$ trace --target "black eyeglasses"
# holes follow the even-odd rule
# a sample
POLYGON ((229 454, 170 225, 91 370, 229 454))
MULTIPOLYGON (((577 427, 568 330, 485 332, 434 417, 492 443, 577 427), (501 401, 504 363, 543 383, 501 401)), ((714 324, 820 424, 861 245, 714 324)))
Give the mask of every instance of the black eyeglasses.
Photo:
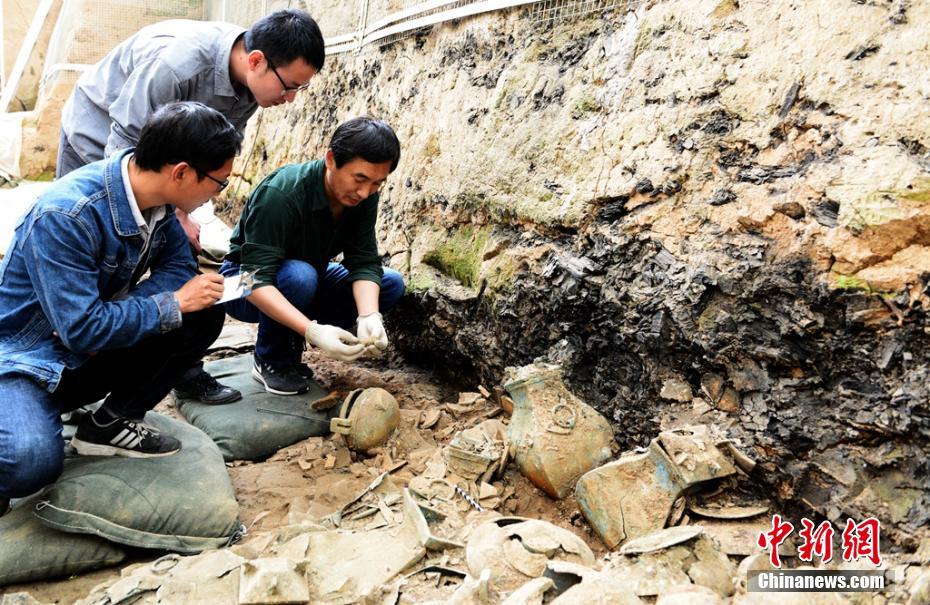
POLYGON ((229 183, 229 179, 220 180, 214 177, 205 171, 194 168, 199 174, 208 178, 216 183, 218 187, 216 192, 220 192, 227 187, 229 183))
POLYGON ((287 85, 278 72, 275 66, 267 56, 265 58, 268 65, 279 81, 283 89, 282 92, 282 96, 290 93, 294 93, 305 90, 309 87, 309 83, 296 87, 287 85))

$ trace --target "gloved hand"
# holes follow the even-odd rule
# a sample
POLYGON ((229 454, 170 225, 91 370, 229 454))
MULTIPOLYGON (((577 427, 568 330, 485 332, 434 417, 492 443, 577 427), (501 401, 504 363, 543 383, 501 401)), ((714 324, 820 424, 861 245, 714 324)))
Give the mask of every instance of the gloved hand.
POLYGON ((329 357, 342 361, 353 361, 362 355, 365 351, 365 345, 359 342, 358 338, 347 331, 331 325, 312 322, 306 330, 305 339, 311 345, 316 347, 329 357))
POLYGON ((387 348, 388 344, 388 339, 383 324, 382 315, 377 312, 357 317, 357 333, 359 341, 366 346, 373 346, 379 350, 383 350, 387 348))

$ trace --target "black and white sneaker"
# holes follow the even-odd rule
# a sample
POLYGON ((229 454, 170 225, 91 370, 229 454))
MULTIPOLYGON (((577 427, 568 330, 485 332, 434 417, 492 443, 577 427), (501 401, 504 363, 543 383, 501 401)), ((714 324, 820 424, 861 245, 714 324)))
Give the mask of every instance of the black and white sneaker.
POLYGON ((267 392, 279 395, 295 395, 309 391, 309 382, 290 364, 279 368, 275 368, 262 361, 256 356, 253 363, 252 375, 254 379, 263 384, 267 392))
POLYGON ((216 405, 234 402, 242 398, 241 392, 231 387, 219 383, 212 375, 201 369, 195 376, 179 383, 174 388, 175 398, 196 400, 205 404, 216 405))
POLYGON ((118 418, 102 426, 97 424, 92 415, 88 414, 81 422, 71 442, 72 447, 81 455, 111 456, 133 457, 138 458, 168 456, 181 450, 181 442, 172 436, 163 434, 154 428, 129 419, 118 418))

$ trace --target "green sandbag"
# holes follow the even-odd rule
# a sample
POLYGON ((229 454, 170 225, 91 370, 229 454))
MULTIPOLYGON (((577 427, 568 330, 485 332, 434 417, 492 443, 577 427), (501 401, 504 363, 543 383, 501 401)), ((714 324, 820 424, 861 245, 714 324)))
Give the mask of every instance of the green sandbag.
POLYGON ((252 355, 242 355, 205 363, 205 370, 222 383, 240 391, 244 397, 236 402, 219 405, 209 405, 187 399, 179 399, 176 406, 189 421, 209 435, 218 446, 226 460, 262 460, 274 454, 277 450, 312 436, 328 435, 330 418, 339 412, 339 405, 329 410, 315 411, 310 407, 310 403, 328 395, 320 386, 312 381, 309 392, 299 395, 283 396, 267 393, 262 385, 251 376, 252 355))
POLYGON ((32 497, 19 503, 15 508, 0 519, 0 586, 11 584, 63 577, 117 564, 123 561, 126 555, 120 546, 94 536, 69 534, 46 527, 32 512, 39 497, 32 497))
POLYGON ((229 544, 239 533, 238 504, 222 457, 215 444, 200 430, 183 422, 150 412, 146 416, 146 422, 165 433, 173 435, 182 442, 182 449, 176 454, 155 458, 133 458, 86 456, 66 459, 63 473, 56 482, 47 487, 34 513, 49 527, 67 532, 97 535, 121 544, 191 554, 229 544))

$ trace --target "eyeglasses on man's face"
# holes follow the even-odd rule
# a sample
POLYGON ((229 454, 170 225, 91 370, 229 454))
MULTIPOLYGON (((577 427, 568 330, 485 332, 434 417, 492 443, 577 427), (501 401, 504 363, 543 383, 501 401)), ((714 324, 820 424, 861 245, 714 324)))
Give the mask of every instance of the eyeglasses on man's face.
POLYGON ((266 56, 265 58, 268 65, 281 84, 282 88, 282 96, 293 93, 296 93, 305 90, 309 87, 309 83, 299 86, 291 86, 287 85, 276 69, 276 67, 270 59, 266 56))
POLYGON ((229 179, 220 180, 214 177, 207 172, 196 168, 195 169, 198 173, 208 178, 213 181, 217 184, 217 193, 223 191, 227 187, 229 183, 229 179))

